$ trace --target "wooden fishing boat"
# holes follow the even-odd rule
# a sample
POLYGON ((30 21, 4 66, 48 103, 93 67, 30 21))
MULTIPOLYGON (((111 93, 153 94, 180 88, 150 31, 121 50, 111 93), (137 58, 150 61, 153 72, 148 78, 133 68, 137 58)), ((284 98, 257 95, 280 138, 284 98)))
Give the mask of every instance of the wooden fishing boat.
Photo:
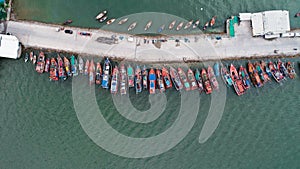
POLYGON ((183 26, 184 22, 180 22, 176 28, 176 31, 179 31, 183 26))
POLYGON ((214 26, 216 18, 216 16, 212 17, 212 19, 210 21, 210 25, 211 27, 214 26))
POLYGON ((277 69, 282 73, 284 77, 287 77, 288 76, 288 72, 284 64, 284 62, 282 62, 279 58, 277 64, 277 69))
POLYGON ((262 68, 259 62, 255 62, 254 65, 260 78, 263 83, 267 83, 265 82, 270 81, 269 77, 268 76, 264 70, 262 68))
POLYGON ((84 71, 84 75, 88 75, 89 73, 89 64, 90 64, 88 59, 87 59, 85 64, 84 71))
POLYGON ((300 17, 300 12, 298 12, 293 16, 296 17, 300 17))
POLYGON ((186 75, 184 71, 180 68, 178 68, 178 74, 180 79, 183 84, 186 91, 192 90, 191 89, 191 87, 186 75))
POLYGON ((28 53, 26 53, 24 59, 25 64, 29 59, 28 53))
POLYGON ((128 20, 128 18, 125 18, 121 20, 117 23, 120 25, 121 25, 127 22, 128 20))
POLYGON ((251 83, 249 75, 244 67, 241 65, 239 69, 239 75, 240 79, 242 79, 245 89, 249 89, 251 87, 251 83))
POLYGON ((94 18, 97 20, 101 19, 103 17, 107 14, 107 11, 105 10, 101 12, 94 18))
POLYGON ((169 30, 173 29, 176 23, 176 20, 175 20, 170 23, 168 29, 169 27, 169 30))
POLYGON ((208 78, 206 70, 205 70, 203 67, 201 71, 201 75, 203 82, 204 86, 204 90, 206 94, 211 94, 212 93, 212 89, 210 83, 209 78, 208 78))
POLYGON ((130 87, 134 87, 134 71, 132 67, 130 66, 132 65, 128 65, 127 68, 128 85, 129 89, 130 87))
POLYGON ((151 94, 155 94, 156 84, 156 77, 155 72, 153 68, 151 68, 149 72, 149 93, 151 94))
POLYGON ((184 27, 184 29, 186 29, 190 28, 193 23, 193 20, 192 20, 187 23, 186 24, 184 27))
POLYGON ((213 90, 219 90, 219 85, 214 73, 213 68, 209 65, 207 69, 207 74, 212 86, 213 90))
POLYGON ((50 65, 50 77, 49 75, 50 81, 58 81, 58 76, 57 67, 57 63, 55 59, 56 58, 51 58, 50 65))
POLYGON ((239 96, 244 94, 245 92, 245 88, 243 82, 239 77, 239 75, 236 69, 233 64, 231 64, 230 69, 230 74, 233 81, 233 86, 237 95, 239 96))
POLYGON ((152 21, 148 21, 148 22, 145 27, 144 30, 146 31, 151 27, 152 23, 152 21))
POLYGON ((72 76, 72 73, 71 72, 69 59, 66 57, 64 57, 64 65, 67 76, 72 76))
POLYGON ((198 89, 198 85, 195 78, 193 71, 189 68, 187 74, 188 81, 190 82, 191 86, 191 90, 193 90, 198 89))
POLYGON ((63 24, 62 22, 62 25, 68 25, 72 23, 73 21, 70 19, 66 20, 63 24))
POLYGON ((209 25, 209 22, 206 22, 203 28, 203 30, 206 30, 209 25))
POLYGON ((170 67, 170 75, 171 79, 173 82, 174 86, 176 90, 181 90, 183 87, 183 85, 176 70, 172 67, 170 67))
POLYGON ((105 16, 100 19, 99 20, 100 23, 104 22, 104 21, 109 17, 105 16))
POLYGON ((216 62, 213 67, 214 73, 217 78, 220 74, 219 65, 219 64, 220 63, 216 62))
POLYGON ((108 58, 107 57, 103 64, 103 65, 102 69, 103 68, 102 83, 102 88, 107 89, 108 89, 110 85, 109 84, 110 80, 111 64, 108 58))
POLYGON ((122 64, 120 70, 120 91, 121 95, 126 95, 127 91, 127 76, 126 69, 124 64, 122 64))
POLYGON ((95 65, 93 59, 92 59, 89 66, 89 83, 90 85, 95 84, 95 65))
POLYGON ((32 50, 29 55, 29 58, 31 62, 33 62, 34 54, 32 50))
POLYGON ((136 27, 137 23, 138 22, 134 22, 130 24, 128 28, 128 31, 130 31, 134 29, 136 27))
POLYGON ((58 75, 59 79, 64 80, 68 79, 67 78, 64 68, 64 65, 63 60, 60 56, 59 53, 57 57, 58 69, 58 75))
POLYGON ((164 30, 165 26, 163 23, 162 27, 161 25, 157 31, 157 33, 160 33, 164 30))
POLYGON ((201 75, 198 69, 196 69, 195 73, 195 77, 199 90, 201 94, 203 90, 204 91, 203 83, 201 75))
POLYGON ((165 90, 165 88, 162 75, 161 71, 158 69, 156 69, 157 81, 158 87, 160 91, 160 92, 164 92, 165 90))
POLYGON ((139 66, 136 66, 135 73, 135 84, 136 94, 140 93, 141 91, 142 93, 142 75, 141 70, 139 66))
POLYGON ((250 78, 252 82, 255 87, 262 87, 263 85, 263 83, 262 83, 260 78, 257 72, 257 71, 252 63, 249 61, 248 64, 248 70, 250 78))
POLYGON ((78 58, 79 64, 78 65, 79 73, 81 73, 82 74, 84 70, 84 62, 82 58, 80 57, 78 58))
POLYGON ((171 88, 172 88, 172 84, 170 76, 168 71, 164 66, 162 69, 162 76, 164 81, 165 87, 166 89, 171 88))
POLYGON ((192 29, 198 28, 198 27, 200 23, 200 19, 198 19, 194 24, 192 28, 194 28, 192 29))
POLYGON ((44 71, 47 72, 49 72, 50 64, 50 58, 46 58, 45 67, 44 71))
POLYGON ((78 65, 77 60, 73 54, 71 57, 71 71, 73 76, 77 76, 78 74, 78 65))
POLYGON ((268 76, 269 78, 272 77, 272 74, 269 68, 266 63, 262 60, 261 60, 260 64, 263 71, 265 71, 265 72, 268 76))
POLYGON ((230 74, 227 69, 227 68, 222 65, 221 70, 221 76, 224 82, 228 87, 233 85, 233 81, 230 74))
POLYGON ((291 63, 289 60, 286 64, 286 66, 288 73, 289 78, 294 79, 296 77, 296 73, 294 67, 294 63, 291 63))
POLYGON ((38 58, 38 60, 36 66, 36 71, 39 73, 43 73, 44 72, 45 64, 45 56, 43 52, 40 52, 38 58))
POLYGON ((146 67, 145 64, 142 71, 143 79, 143 87, 144 89, 148 89, 148 72, 146 67))
POLYGON ((278 70, 277 69, 275 65, 274 66, 273 62, 270 61, 268 67, 269 65, 270 72, 271 70, 272 75, 276 82, 280 83, 284 78, 284 77, 280 71, 278 70))
POLYGON ((115 23, 115 20, 117 19, 113 18, 109 20, 105 23, 108 25, 112 24, 114 21, 115 23))
POLYGON ((113 70, 111 84, 111 88, 110 90, 112 94, 116 94, 118 90, 118 86, 119 74, 119 70, 117 66, 115 66, 113 70))
POLYGON ((102 84, 101 83, 102 70, 100 62, 97 62, 96 65, 96 70, 95 83, 98 85, 102 84))

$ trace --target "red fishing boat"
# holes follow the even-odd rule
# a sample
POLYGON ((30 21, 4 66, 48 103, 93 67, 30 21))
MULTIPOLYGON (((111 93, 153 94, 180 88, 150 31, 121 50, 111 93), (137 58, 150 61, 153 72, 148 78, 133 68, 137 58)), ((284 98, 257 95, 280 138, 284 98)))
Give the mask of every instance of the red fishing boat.
POLYGON ((183 87, 183 85, 176 70, 172 67, 170 67, 170 75, 171 79, 173 82, 174 86, 176 90, 181 90, 183 87))
POLYGON ((170 76, 168 71, 164 66, 162 69, 162 75, 164 82, 166 88, 169 89, 167 88, 172 88, 172 84, 170 76))
POLYGON ((164 92, 165 90, 165 88, 162 75, 161 71, 158 69, 156 69, 157 78, 157 82, 160 92, 164 92))
POLYGON ((193 90, 198 89, 198 85, 195 78, 193 71, 190 69, 188 69, 187 76, 187 77, 190 82, 191 86, 191 90, 193 90))
POLYGON ((99 85, 101 84, 101 80, 102 70, 100 62, 97 62, 96 67, 96 73, 95 82, 98 86, 99 85))
POLYGON ((44 70, 45 72, 49 72, 50 64, 50 58, 46 58, 45 69, 44 70))
POLYGON ((49 77, 51 81, 57 81, 58 79, 57 64, 56 60, 54 59, 56 58, 51 58, 50 65, 50 76, 49 77))
POLYGON ((219 90, 219 85, 216 78, 213 70, 211 66, 208 66, 207 71, 208 77, 211 83, 213 90, 219 90))
POLYGON ((44 72, 45 64, 45 56, 43 52, 40 52, 39 56, 38 57, 36 68, 36 71, 39 73, 43 73, 44 72))
POLYGON ((58 63, 58 75, 59 79, 66 80, 66 76, 64 68, 64 64, 62 59, 58 53, 57 61, 58 63))
POLYGON ((156 77, 155 72, 153 68, 151 68, 149 74, 149 90, 150 94, 155 94, 155 92, 156 86, 155 88, 156 84, 156 77))
POLYGON ((245 88, 243 84, 243 82, 239 77, 239 75, 236 69, 233 64, 231 64, 230 69, 230 74, 233 81, 233 85, 236 92, 238 96, 243 95, 245 92, 245 88))
POLYGON ((201 74, 204 86, 204 87, 206 94, 211 94, 212 93, 212 89, 210 83, 209 78, 208 78, 206 70, 203 68, 202 69, 201 74))
POLYGON ((210 21, 210 25, 211 27, 215 24, 216 16, 212 17, 212 19, 210 21))

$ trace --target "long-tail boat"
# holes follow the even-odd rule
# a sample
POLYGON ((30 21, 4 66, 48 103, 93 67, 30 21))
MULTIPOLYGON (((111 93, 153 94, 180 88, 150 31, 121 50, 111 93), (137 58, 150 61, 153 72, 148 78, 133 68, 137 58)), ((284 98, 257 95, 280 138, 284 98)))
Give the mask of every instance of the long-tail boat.
POLYGON ((205 68, 202 68, 201 73, 202 78, 204 86, 205 92, 207 94, 211 94, 212 92, 212 87, 211 87, 209 79, 206 71, 205 68))
POLYGON ((49 75, 50 81, 58 81, 58 76, 57 67, 57 63, 55 59, 56 58, 51 58, 50 64, 51 62, 50 67, 50 77, 49 75))
POLYGON ((199 90, 201 94, 203 90, 204 91, 203 83, 201 75, 198 69, 196 69, 195 73, 195 77, 199 90))
POLYGON ((213 90, 219 90, 219 85, 214 73, 214 72, 211 66, 209 65, 207 69, 207 74, 212 86, 213 90))
POLYGON ((164 66, 162 69, 162 76, 164 81, 165 87, 166 89, 171 88, 172 88, 172 84, 170 76, 168 71, 164 66))
POLYGON ((148 89, 148 72, 146 67, 145 64, 142 71, 143 81, 143 87, 144 89, 148 89))
POLYGON ((36 71, 39 73, 43 73, 44 72, 45 64, 45 56, 43 52, 40 52, 38 58, 36 66, 36 71))
POLYGON ((155 72, 153 68, 151 68, 149 72, 149 93, 151 94, 155 94, 156 84, 156 77, 155 72))
POLYGON ((139 66, 136 66, 135 73, 135 84, 136 94, 140 93, 141 91, 142 93, 142 75, 141 70, 139 66))
POLYGON ((127 68, 128 83, 128 87, 131 88, 129 87, 134 87, 134 71, 132 67, 130 66, 132 65, 128 65, 127 68))
POLYGON ((120 91, 121 95, 126 95, 127 91, 127 76, 126 69, 124 64, 122 64, 120 68, 120 91))
POLYGON ((93 59, 92 59, 89 66, 89 81, 90 85, 95 84, 95 65, 93 59))
POLYGON ((64 65, 66 73, 69 77, 73 75, 72 74, 71 72, 69 59, 66 57, 64 57, 64 65))
POLYGON ((239 77, 239 75, 236 69, 232 63, 230 66, 230 73, 231 77, 233 80, 233 84, 235 91, 238 96, 243 95, 245 92, 245 88, 243 82, 239 77))
POLYGON ((183 85, 176 70, 172 67, 170 67, 170 73, 171 79, 173 82, 174 86, 176 90, 181 90, 183 87, 183 85))
POLYGON ((242 79, 245 89, 249 89, 251 87, 251 83, 250 78, 245 68, 241 65, 239 69, 239 73, 240 79, 242 79))
POLYGON ((157 81, 157 82, 160 92, 164 92, 165 90, 165 88, 163 80, 162 74, 160 69, 156 69, 157 81))
POLYGON ((118 90, 118 86, 119 74, 119 70, 117 66, 115 66, 113 70, 111 84, 111 88, 110 90, 112 94, 116 94, 118 90))
POLYGON ((101 83, 102 70, 100 62, 97 62, 96 65, 96 70, 95 83, 98 85, 102 84, 101 83))
POLYGON ((187 74, 188 81, 190 82, 191 86, 191 90, 199 89, 198 88, 198 86, 196 81, 195 76, 192 70, 189 68, 187 74))

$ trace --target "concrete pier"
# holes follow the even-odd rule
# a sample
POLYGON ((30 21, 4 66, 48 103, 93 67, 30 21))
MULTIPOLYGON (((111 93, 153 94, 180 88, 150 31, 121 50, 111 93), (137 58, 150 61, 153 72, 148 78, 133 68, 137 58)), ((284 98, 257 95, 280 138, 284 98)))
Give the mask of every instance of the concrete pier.
POLYGON ((159 48, 152 44, 152 40, 156 40, 156 38, 150 39, 150 43, 144 43, 144 37, 134 36, 125 34, 103 31, 99 29, 85 29, 69 27, 63 28, 72 30, 74 34, 68 34, 63 31, 55 31, 62 26, 56 25, 50 25, 36 22, 16 21, 8 21, 7 26, 7 32, 11 33, 16 36, 25 47, 44 48, 57 50, 93 56, 104 56, 120 58, 133 61, 148 62, 179 62, 191 60, 200 61, 208 60, 231 59, 259 57, 290 55, 295 55, 300 53, 300 38, 280 38, 272 40, 266 40, 260 37, 255 38, 251 36, 250 23, 242 22, 236 29, 236 35, 233 39, 224 35, 220 41, 215 38, 221 35, 208 35, 204 34, 196 35, 182 35, 166 36, 167 42, 161 42, 161 47, 159 48), (92 36, 85 36, 79 35, 79 32, 90 32, 92 36), (116 43, 108 43, 100 39, 111 40, 116 43), (273 53, 275 49, 278 53, 273 53))

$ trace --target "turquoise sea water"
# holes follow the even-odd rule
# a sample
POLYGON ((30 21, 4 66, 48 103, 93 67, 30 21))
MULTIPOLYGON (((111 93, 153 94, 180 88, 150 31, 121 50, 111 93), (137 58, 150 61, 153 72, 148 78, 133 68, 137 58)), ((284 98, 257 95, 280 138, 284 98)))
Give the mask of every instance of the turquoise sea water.
MULTIPOLYGON (((16 60, 0 59, 0 103, 1 107, 0 130, 0 166, 7 169, 14 168, 134 168, 270 168, 299 168, 300 149, 299 145, 300 135, 300 117, 299 113, 300 97, 300 82, 299 77, 293 80, 289 80, 280 85, 273 81, 259 89, 252 87, 245 95, 238 97, 230 87, 226 91, 226 103, 223 116, 217 129, 207 142, 199 144, 198 140, 200 132, 212 103, 212 97, 204 94, 200 96, 200 106, 195 124, 187 135, 180 143, 170 150, 160 155, 147 158, 135 159, 127 158, 112 154, 95 144, 86 134, 80 124, 74 107, 75 103, 72 94, 72 79, 62 82, 50 82, 47 74, 39 74, 35 72, 34 67, 31 63, 24 63, 22 59, 16 60)), ((168 100, 165 111, 158 119, 148 124, 142 124, 131 122, 122 117, 116 109, 110 93, 96 86, 94 90, 97 102, 105 118, 112 127, 124 135, 137 138, 154 136, 168 129, 174 122, 178 115, 180 107, 180 94, 173 89, 167 91, 166 96, 168 100)), ((150 108, 147 91, 137 95, 131 89, 130 98, 135 108, 139 110, 146 110, 150 108)), ((78 79, 86 81, 80 90, 89 88, 87 77, 79 76, 78 79)), ((243 61, 230 61, 222 62, 226 64, 233 63, 237 65, 247 62, 243 61)), ((203 65, 199 63, 190 65, 194 68, 203 65)), ((56 54, 46 52, 46 56, 56 56, 56 54)), ((299 57, 287 60, 299 61, 299 57)), ((222 80, 218 79, 219 83, 223 85, 222 80)), ((296 70, 299 75, 298 64, 296 70)))

